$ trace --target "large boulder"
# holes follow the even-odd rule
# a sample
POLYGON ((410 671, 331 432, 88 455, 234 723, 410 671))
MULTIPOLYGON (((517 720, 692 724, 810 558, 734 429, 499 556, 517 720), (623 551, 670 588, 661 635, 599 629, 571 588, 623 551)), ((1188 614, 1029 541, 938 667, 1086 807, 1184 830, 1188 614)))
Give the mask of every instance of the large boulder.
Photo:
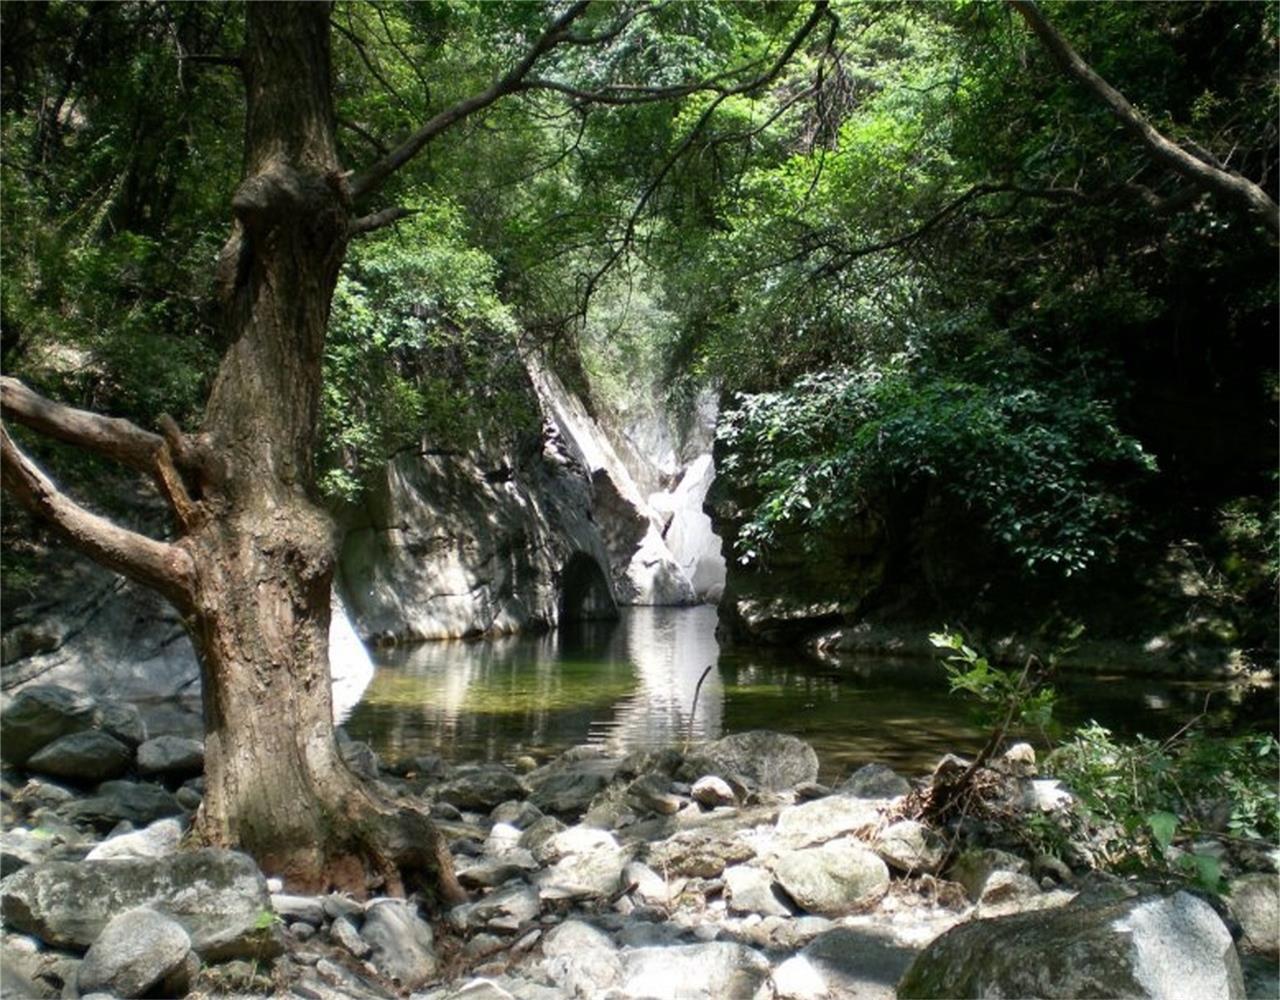
POLYGON ((128 910, 146 906, 178 922, 189 935, 193 949, 207 960, 268 957, 280 952, 280 941, 273 923, 265 879, 248 856, 224 850, 208 849, 156 859, 111 859, 77 863, 49 862, 29 866, 0 882, 0 912, 9 927, 35 936, 53 947, 83 949, 89 947, 114 917, 128 910))
POLYGON ((26 762, 26 768, 34 772, 60 778, 89 783, 96 783, 119 776, 129 768, 133 755, 129 747, 101 730, 88 730, 62 736, 35 752, 26 762))
POLYGON ((852 797, 875 799, 893 798, 908 793, 912 788, 907 781, 887 766, 877 763, 869 763, 859 768, 834 790, 852 797))
POLYGON ((757 852, 746 840, 735 835, 695 829, 681 832, 650 846, 648 856, 648 864, 657 871, 669 875, 688 877, 715 878, 725 871, 727 866, 751 860, 757 852))
POLYGON ((591 999, 607 993, 619 980, 622 970, 617 947, 609 937, 598 929, 580 920, 570 919, 549 931, 543 943, 542 951, 543 957, 542 968, 553 983, 568 996, 591 999))
POLYGON ((1166 895, 1135 895, 1125 898, 1083 896, 1062 907, 973 921, 957 926, 935 940, 913 963, 897 986, 901 998, 932 998, 937 996, 1073 998, 1147 998, 1194 997, 1198 1000, 1235 1000, 1245 995, 1239 959, 1229 931, 1210 905, 1185 891, 1166 895))
POLYGON ((92 728, 95 722, 96 704, 93 698, 55 685, 42 684, 27 687, 5 703, 0 712, 0 753, 6 762, 20 765, 41 748, 63 736, 92 728))
POLYGON ((769 975, 769 963, 761 954, 742 944, 714 941, 708 943, 632 949, 622 952, 623 974, 622 989, 625 995, 662 1000, 719 1000, 723 998, 748 998, 753 996, 769 975))
POLYGON ((407 989, 414 989, 434 975, 437 966, 434 949, 434 937, 430 926, 418 916, 408 904, 401 900, 379 898, 366 909, 364 922, 360 935, 371 947, 371 960, 378 970, 407 989))
MULTIPOLYGON (((630 859, 628 852, 619 846, 612 836, 602 831, 585 831, 594 835, 593 842, 583 844, 582 849, 567 851, 553 864, 538 874, 535 879, 541 899, 573 899, 606 897, 612 895, 619 887, 623 869, 630 859)), ((561 834, 554 838, 564 843, 565 834, 561 834)), ((571 828, 566 834, 578 828, 571 828)))
POLYGON ((1280 875, 1272 873, 1253 873, 1233 880, 1228 901, 1231 912, 1243 929, 1244 937, 1241 943, 1243 948, 1275 960, 1280 958, 1280 875))
POLYGON ((844 835, 874 828, 881 822, 883 801, 858 798, 841 795, 832 795, 784 808, 779 814, 776 825, 778 840, 791 847, 802 847, 831 840, 844 835))
POLYGON ((839 927, 818 935, 797 954, 783 962, 773 973, 776 996, 793 1000, 826 1000, 830 998, 855 998, 859 1000, 895 1000, 895 986, 917 953, 888 937, 863 928, 839 927))
POLYGON ((182 926, 169 917, 145 907, 119 913, 109 921, 88 951, 78 973, 78 988, 81 994, 105 993, 118 997, 142 997, 172 974, 183 967, 191 950, 191 940, 182 926))
POLYGON ((880 898, 889 888, 889 872, 880 857, 853 838, 843 838, 810 848, 783 854, 775 863, 774 874, 780 884, 797 904, 809 912, 827 916, 839 916, 855 911, 880 898))
POLYGON ((200 774, 204 765, 204 749, 202 741, 171 735, 163 735, 142 743, 137 749, 137 762, 139 771, 142 775, 183 778, 200 774))
POLYGON ((458 772, 452 780, 439 788, 436 793, 437 799, 459 808, 488 812, 505 801, 523 796, 526 790, 520 779, 504 766, 495 764, 479 766, 458 772))
POLYGON ((617 769, 616 761, 604 759, 588 759, 554 764, 528 775, 526 780, 531 789, 529 801, 546 813, 568 816, 580 815, 590 804, 593 798, 609 784, 617 769))
POLYGON ((114 780, 101 783, 92 797, 71 802, 65 808, 65 815, 73 821, 90 823, 102 829, 109 829, 124 821, 139 825, 146 825, 169 816, 180 815, 183 810, 176 797, 159 785, 121 780, 114 780))
POLYGON ((763 730, 733 734, 701 747, 693 759, 693 769, 723 777, 733 777, 767 791, 789 790, 802 783, 815 781, 818 773, 818 761, 816 753, 810 745, 794 736, 763 730))

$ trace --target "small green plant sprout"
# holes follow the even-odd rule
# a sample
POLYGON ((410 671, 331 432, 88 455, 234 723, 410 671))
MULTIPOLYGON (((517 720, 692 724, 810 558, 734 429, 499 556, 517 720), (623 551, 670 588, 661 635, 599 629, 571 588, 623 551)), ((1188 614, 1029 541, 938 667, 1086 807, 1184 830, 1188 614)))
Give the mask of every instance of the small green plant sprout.
POLYGON ((1043 730, 1051 720, 1056 697, 1055 689, 1040 682, 1038 657, 1029 656, 1022 670, 1017 672, 992 666, 988 659, 968 644, 960 632, 945 630, 930 635, 931 642, 938 649, 952 651, 944 662, 952 693, 963 692, 972 695, 999 726, 995 737, 1003 739, 1009 726, 1017 724, 1043 730))
POLYGON ((934 647, 951 652, 944 662, 952 692, 964 692, 976 698, 989 718, 990 732, 987 741, 970 765, 947 779, 936 778, 920 814, 934 821, 950 816, 969 795, 977 775, 1004 741, 1011 727, 1033 725, 1043 730, 1051 718, 1055 697, 1053 689, 1039 684, 1039 660, 1033 655, 1028 657, 1022 670, 1016 673, 993 666, 988 659, 971 646, 959 632, 946 629, 930 635, 934 647))

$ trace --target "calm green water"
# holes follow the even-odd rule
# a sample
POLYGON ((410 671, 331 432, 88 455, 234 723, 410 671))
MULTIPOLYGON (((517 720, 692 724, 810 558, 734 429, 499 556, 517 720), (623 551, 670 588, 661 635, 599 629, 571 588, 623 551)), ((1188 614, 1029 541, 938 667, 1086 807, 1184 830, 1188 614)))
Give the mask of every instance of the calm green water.
MULTIPOLYGON (((627 608, 620 622, 584 624, 539 637, 514 637, 485 642, 440 642, 382 651, 373 681, 345 724, 352 736, 370 743, 387 760, 433 752, 453 761, 482 760, 509 761, 525 753, 542 760, 578 743, 596 743, 621 751, 681 744, 690 728, 689 712, 700 675, 712 665, 699 693, 691 728, 695 741, 759 727, 791 733, 808 740, 819 751, 823 780, 834 780, 861 763, 880 761, 910 774, 928 770, 943 752, 972 752, 982 744, 982 729, 961 700, 948 694, 941 667, 920 661, 869 657, 836 668, 792 651, 753 649, 720 650, 715 638, 715 608, 627 608)), ((1169 734, 1202 708, 1206 686, 1147 678, 1081 677, 1060 680, 1057 716, 1065 726, 1094 719, 1121 733, 1169 734)), ((1216 704, 1226 704, 1229 692, 1214 695, 1216 704)))

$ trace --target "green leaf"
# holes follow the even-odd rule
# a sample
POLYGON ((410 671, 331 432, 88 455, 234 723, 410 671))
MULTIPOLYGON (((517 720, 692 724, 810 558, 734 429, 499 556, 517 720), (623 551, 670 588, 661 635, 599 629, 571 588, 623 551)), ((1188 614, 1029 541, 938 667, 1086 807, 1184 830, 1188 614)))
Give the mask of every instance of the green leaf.
POLYGON ((1161 853, 1167 852, 1172 842, 1178 823, 1177 815, 1164 811, 1158 811, 1147 816, 1146 821, 1150 829, 1154 840, 1160 848, 1161 853))

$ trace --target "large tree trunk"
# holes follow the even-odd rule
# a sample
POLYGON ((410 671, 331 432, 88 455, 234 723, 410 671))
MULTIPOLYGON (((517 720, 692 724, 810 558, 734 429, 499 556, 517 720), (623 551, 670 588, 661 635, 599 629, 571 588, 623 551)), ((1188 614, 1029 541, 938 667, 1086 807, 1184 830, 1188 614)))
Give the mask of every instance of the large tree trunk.
POLYGON ((330 90, 328 3, 282 2, 247 4, 246 43, 242 61, 247 97, 244 177, 232 200, 233 226, 219 261, 219 290, 229 349, 220 365, 199 435, 187 436, 168 420, 162 435, 46 400, 13 379, 0 377, 0 405, 5 417, 152 474, 178 521, 179 539, 169 544, 141 536, 88 511, 63 494, 0 426, 0 461, 4 486, 24 504, 49 518, 71 543, 98 561, 164 594, 181 611, 201 661, 206 736, 205 791, 196 831, 208 843, 248 850, 264 869, 299 889, 345 888, 360 893, 426 888, 453 899, 462 895, 440 836, 422 811, 384 804, 347 769, 337 749, 332 714, 327 642, 335 552, 334 525, 312 497, 324 343, 332 295, 351 232, 369 228, 369 220, 352 220, 350 187, 338 164, 330 90))
MULTIPOLYGON (((327 643, 335 544, 332 524, 311 496, 324 341, 331 299, 347 243, 351 203, 337 157, 330 92, 328 4, 319 3, 248 4, 244 64, 247 104, 244 180, 232 200, 235 222, 220 261, 220 290, 230 348, 221 365, 205 414, 201 438, 214 457, 214 468, 199 485, 199 506, 184 542, 196 569, 188 623, 202 662, 206 742, 205 798, 197 821, 200 834, 209 843, 239 846, 293 886, 321 889, 333 884, 363 891, 372 881, 395 889, 404 846, 388 842, 387 811, 346 768, 337 750, 332 716, 327 643)), ((446 853, 424 825, 433 873, 451 883, 446 853)))

